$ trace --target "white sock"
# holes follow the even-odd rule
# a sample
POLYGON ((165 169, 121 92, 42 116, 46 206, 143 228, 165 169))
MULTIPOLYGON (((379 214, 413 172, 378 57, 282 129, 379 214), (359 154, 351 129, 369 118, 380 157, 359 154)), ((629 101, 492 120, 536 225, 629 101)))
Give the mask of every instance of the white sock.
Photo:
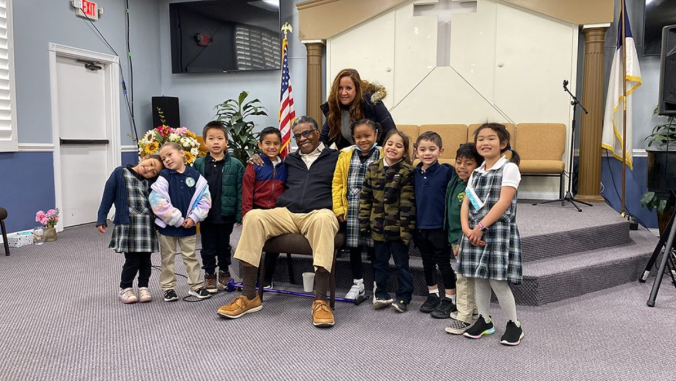
POLYGON ((451 299, 454 304, 456 303, 456 295, 454 294, 452 295, 446 294, 445 297, 451 299))
POLYGON ((429 290, 429 294, 436 294, 437 298, 439 296, 439 292, 438 288, 434 288, 436 289, 431 289, 429 290))

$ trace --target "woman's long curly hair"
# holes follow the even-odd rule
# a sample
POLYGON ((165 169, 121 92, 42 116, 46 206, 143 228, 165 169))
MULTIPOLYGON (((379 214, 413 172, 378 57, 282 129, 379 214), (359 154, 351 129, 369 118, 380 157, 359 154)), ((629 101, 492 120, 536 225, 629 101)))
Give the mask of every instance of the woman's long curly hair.
POLYGON ((357 70, 348 68, 340 71, 336 76, 332 84, 328 100, 329 112, 328 110, 327 121, 329 128, 329 139, 336 142, 342 138, 341 125, 341 104, 339 98, 338 92, 340 81, 343 77, 350 77, 354 85, 356 94, 354 100, 349 108, 350 122, 356 121, 363 118, 363 110, 362 106, 364 90, 369 87, 368 82, 362 81, 357 70))

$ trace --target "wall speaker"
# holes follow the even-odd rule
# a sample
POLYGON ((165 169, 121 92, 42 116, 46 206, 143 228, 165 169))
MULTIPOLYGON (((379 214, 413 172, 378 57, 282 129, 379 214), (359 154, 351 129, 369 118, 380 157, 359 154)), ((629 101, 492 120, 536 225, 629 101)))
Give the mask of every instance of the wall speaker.
POLYGON ((671 25, 663 28, 662 33, 661 59, 660 70, 659 95, 659 107, 658 111, 660 115, 676 115, 676 25, 671 25))
POLYGON ((162 96, 158 97, 152 97, 152 108, 153 126, 156 127, 162 125, 163 123, 160 116, 160 110, 162 113, 165 121, 164 124, 175 128, 181 126, 180 122, 179 101, 178 97, 169 97, 162 96))

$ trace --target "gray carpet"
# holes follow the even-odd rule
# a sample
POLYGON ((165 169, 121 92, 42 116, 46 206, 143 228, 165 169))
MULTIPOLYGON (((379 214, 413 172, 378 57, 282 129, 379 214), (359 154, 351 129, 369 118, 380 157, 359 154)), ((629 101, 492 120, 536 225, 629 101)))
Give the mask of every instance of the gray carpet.
MULTIPOLYGON (((89 225, 60 232, 59 242, 13 249, 11 257, 0 257, 0 286, 5 291, 0 301, 0 336, 3 344, 0 350, 0 378, 4 380, 56 379, 60 380, 219 379, 419 379, 640 380, 673 380, 676 376, 676 327, 676 290, 665 280, 654 308, 645 307, 651 284, 631 283, 544 306, 517 308, 527 336, 518 348, 503 347, 498 342, 505 324, 497 305, 491 306, 498 332, 476 341, 443 333, 447 321, 434 320, 416 311, 423 298, 415 298, 410 312, 398 314, 391 310, 374 311, 368 303, 360 306, 337 302, 335 327, 321 331, 310 324, 310 299, 267 294, 263 311, 232 321, 217 318, 216 309, 236 295, 224 293, 203 302, 162 303, 157 270, 152 270, 151 291, 155 300, 148 304, 123 305, 115 298, 123 258, 106 248, 108 239, 89 225)), ((178 278, 179 296, 187 294, 185 279, 178 278)), ((184 272, 179 258, 176 272, 184 272)), ((154 264, 159 264, 159 255, 154 255, 154 264)))

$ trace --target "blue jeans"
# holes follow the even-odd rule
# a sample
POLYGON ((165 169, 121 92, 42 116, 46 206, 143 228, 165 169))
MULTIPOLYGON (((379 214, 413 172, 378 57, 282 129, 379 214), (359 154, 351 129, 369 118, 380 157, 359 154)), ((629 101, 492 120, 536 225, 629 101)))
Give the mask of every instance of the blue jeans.
POLYGON ((413 276, 409 266, 409 257, 408 253, 409 249, 402 241, 384 242, 374 241, 375 256, 372 263, 376 285, 375 297, 378 299, 391 299, 388 291, 389 269, 389 260, 391 255, 394 259, 397 276, 398 289, 396 293, 396 301, 403 300, 406 304, 410 303, 413 291, 413 276))

